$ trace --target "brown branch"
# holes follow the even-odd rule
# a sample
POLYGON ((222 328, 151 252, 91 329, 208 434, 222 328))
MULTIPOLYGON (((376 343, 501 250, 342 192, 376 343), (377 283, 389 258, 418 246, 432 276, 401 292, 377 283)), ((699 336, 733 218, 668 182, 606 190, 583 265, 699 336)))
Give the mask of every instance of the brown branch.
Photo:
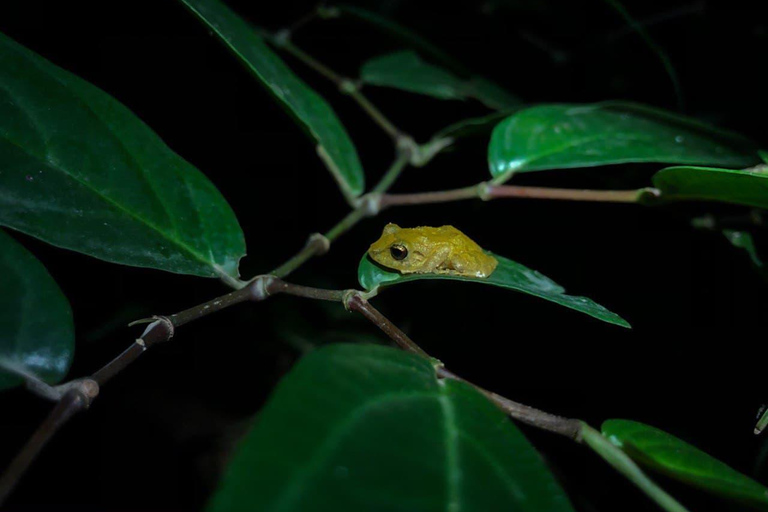
POLYGON ((41 450, 67 421, 78 412, 88 407, 90 399, 83 390, 73 388, 62 396, 53 409, 22 449, 13 460, 7 469, 0 478, 0 505, 2 505, 41 450))
POLYGON ((519 198, 561 200, 603 202, 635 203, 647 195, 658 195, 658 190, 645 188, 634 190, 589 190, 500 185, 493 185, 482 183, 478 185, 452 190, 407 194, 386 194, 381 196, 380 205, 382 209, 389 206, 431 204, 479 198, 485 200, 505 198, 519 198))
POLYGON ((401 349, 429 358, 431 357, 414 342, 401 330, 383 315, 358 293, 354 293, 350 297, 346 305, 350 310, 358 312, 375 325, 391 338, 401 349))
POLYGON ((233 305, 250 300, 261 300, 267 296, 261 291, 262 281, 256 280, 244 288, 234 291, 208 302, 166 317, 153 317, 143 334, 127 349, 89 378, 79 379, 56 387, 56 389, 65 389, 54 408, 17 455, 0 478, 0 506, 4 502, 33 461, 53 436, 77 413, 88 408, 99 392, 100 387, 106 383, 136 360, 149 348, 158 343, 169 340, 173 336, 175 328, 233 305))
POLYGON ((579 442, 582 425, 580 420, 567 418, 551 414, 523 404, 516 402, 480 387, 456 375, 443 367, 437 367, 437 373, 439 377, 465 382, 476 388, 507 414, 511 417, 534 427, 562 435, 579 442))
MULTIPOLYGON (((537 428, 559 434, 574 440, 579 440, 582 423, 578 420, 557 416, 514 401, 484 389, 454 374, 442 366, 438 366, 436 372, 439 377, 462 381, 476 388, 488 398, 510 417, 537 428)), ((429 359, 433 359, 402 331, 383 315, 358 293, 352 293, 346 305, 350 310, 359 312, 391 338, 403 350, 420 355, 429 359)))
POLYGON ((499 185, 501 186, 488 186, 485 199, 510 198, 525 198, 581 201, 604 202, 635 203, 645 189, 633 190, 590 190, 568 189, 499 185))
MULTIPOLYGON (((353 290, 328 290, 292 284, 270 275, 256 277, 245 287, 205 303, 169 316, 154 317, 143 322, 149 324, 142 335, 127 349, 90 377, 73 381, 56 387, 64 392, 55 407, 14 459, 0 479, 0 505, 4 502, 36 457, 55 434, 77 413, 88 408, 98 394, 101 387, 139 358, 148 348, 172 338, 176 328, 221 310, 246 301, 260 301, 279 293, 319 300, 343 302, 349 310, 358 312, 384 332, 402 349, 433 360, 430 356, 364 298, 360 292, 353 290)), ((469 383, 479 390, 511 417, 539 428, 577 439, 580 426, 578 421, 552 415, 513 401, 469 383)), ((439 377, 464 380, 444 368, 437 367, 439 377)))

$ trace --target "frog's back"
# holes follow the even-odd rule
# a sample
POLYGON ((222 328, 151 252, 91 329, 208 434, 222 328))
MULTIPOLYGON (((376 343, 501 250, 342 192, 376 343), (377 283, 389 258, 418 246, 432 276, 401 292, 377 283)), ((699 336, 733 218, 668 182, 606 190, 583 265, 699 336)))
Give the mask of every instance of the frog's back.
POLYGON ((451 225, 448 225, 437 228, 433 228, 439 232, 437 236, 454 246, 461 248, 464 250, 473 249, 482 252, 482 249, 471 239, 458 229, 451 225))

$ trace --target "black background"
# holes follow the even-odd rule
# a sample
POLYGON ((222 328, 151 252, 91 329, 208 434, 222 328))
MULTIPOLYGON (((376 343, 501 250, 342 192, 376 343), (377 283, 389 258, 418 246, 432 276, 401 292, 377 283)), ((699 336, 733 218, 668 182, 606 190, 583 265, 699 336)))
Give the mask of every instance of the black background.
MULTIPOLYGON (((339 240, 328 255, 308 263, 290 279, 294 282, 336 288, 356 287, 356 263, 387 221, 405 226, 454 224, 487 248, 539 270, 575 294, 588 296, 628 319, 635 329, 626 330, 527 296, 493 288, 442 282, 414 283, 385 292, 373 303, 456 373, 514 399, 597 425, 614 416, 644 421, 678 435, 766 483, 762 441, 751 434, 755 414, 765 395, 767 287, 744 253, 731 247, 720 233, 692 229, 690 218, 705 213, 741 214, 737 207, 690 205, 654 209, 628 205, 512 200, 393 209, 363 223, 339 240)), ((309 233, 329 229, 348 209, 302 131, 265 91, 176 1, 57 2, 6 0, 0 3, 0 30, 50 60, 101 87, 127 105, 179 153, 203 171, 231 202, 245 233, 249 252, 240 269, 246 278, 272 269, 300 248, 309 233)), ((47 448, 12 497, 9 508, 40 510, 197 510, 205 503, 233 444, 308 341, 357 338, 382 339, 372 326, 339 309, 286 296, 263 303, 236 307, 181 329, 173 342, 155 348, 104 389, 90 411, 72 420, 47 448)), ((531 102, 585 102, 622 98, 679 110, 679 102, 658 58, 607 3, 601 1, 411 2, 392 0, 365 3, 423 34, 460 61, 531 102)), ((768 37, 766 12, 743 2, 623 2, 667 52, 681 79, 685 112, 766 142, 765 61, 768 37)), ((128 345, 139 332, 124 327, 129 321, 153 314, 168 314, 205 301, 226 291, 214 281, 104 263, 15 234, 48 268, 72 303, 79 338, 71 377, 90 374, 128 345)), ((526 428, 581 511, 656 510, 655 505, 588 451, 565 440, 526 428)), ((401 48, 400 43, 355 22, 338 20, 309 25, 295 37, 296 43, 340 72, 354 77, 365 58, 401 48)), ((365 92, 393 121, 421 141, 450 122, 487 112, 479 104, 441 101, 373 87, 365 92)), ((424 168, 408 170, 393 190, 404 192, 465 186, 487 179, 485 138, 462 143, 424 168)), ((372 184, 394 157, 388 138, 327 82, 288 57, 287 62, 334 105, 356 144, 372 184)), ((595 169, 544 172, 515 177, 516 183, 581 188, 633 188, 647 186, 655 165, 627 165, 595 169)), ((19 389, 0 395, 0 467, 5 465, 51 406, 19 389)), ((231 2, 232 6, 255 23, 275 30, 304 16, 313 2, 231 2)), ((733 510, 733 506, 662 479, 693 510, 733 510)))

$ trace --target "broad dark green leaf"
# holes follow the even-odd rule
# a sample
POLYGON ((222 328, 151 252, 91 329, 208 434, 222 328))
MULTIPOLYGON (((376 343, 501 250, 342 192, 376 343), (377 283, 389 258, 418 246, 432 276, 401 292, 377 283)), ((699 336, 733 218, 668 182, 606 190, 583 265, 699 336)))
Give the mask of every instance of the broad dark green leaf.
POLYGON ((764 166, 757 166, 755 171, 702 167, 679 166, 662 169, 653 176, 653 184, 661 193, 657 201, 714 201, 731 203, 763 208, 768 208, 768 172, 761 170, 764 166))
POLYGON ((59 68, 0 33, 0 223, 58 246, 77 251, 111 262, 208 277, 237 278, 239 260, 245 253, 243 234, 229 205, 204 175, 169 149, 149 128, 121 104, 94 86, 59 68))
POLYGON ((347 199, 352 200, 364 191, 364 173, 356 150, 346 130, 328 103, 318 94, 293 73, 247 22, 218 0, 180 0, 236 55, 269 91, 290 111, 317 143, 317 152, 329 169, 347 199))
POLYGON ((377 264, 366 255, 362 258, 358 270, 358 280, 363 288, 370 291, 379 288, 412 281, 428 279, 438 279, 470 282, 495 286, 518 291, 550 301, 586 314, 603 321, 624 327, 631 328, 630 324, 621 317, 589 299, 584 297, 567 295, 562 287, 538 272, 506 258, 486 252, 498 260, 498 265, 491 275, 486 278, 478 278, 440 274, 400 274, 399 272, 386 269, 377 264))
POLYGON ((214 512, 245 510, 272 512, 398 511, 403 512, 483 511, 572 512, 569 501, 530 444, 504 414, 467 384, 454 381, 438 381, 429 360, 384 346, 336 344, 309 353, 282 381, 235 453, 223 479, 207 510, 214 512))
POLYGON ((493 132, 488 152, 490 172, 497 182, 505 181, 515 173, 554 169, 586 167, 635 162, 657 162, 677 164, 695 164, 734 167, 744 167, 758 163, 757 148, 752 142, 737 135, 722 131, 698 121, 646 106, 629 103, 611 102, 590 105, 554 104, 538 106, 519 111, 497 125, 493 132))
POLYGON ((750 503, 764 509, 768 509, 768 489, 697 448, 661 430, 638 422, 626 420, 608 420, 602 426, 602 432, 610 440, 638 462, 678 480, 718 495, 750 503))
POLYGON ((402 51, 377 57, 368 61, 362 66, 360 76, 363 82, 368 84, 394 88, 447 100, 462 100, 474 98, 495 109, 503 109, 519 104, 519 100, 495 84, 479 77, 465 80, 444 69, 424 61, 414 51, 402 51))
POLYGON ((74 349, 74 326, 69 303, 43 265, 31 254, 0 229, 0 310, 0 391, 24 382, 20 375, 28 375, 51 384, 58 382, 66 375, 72 360, 74 349))

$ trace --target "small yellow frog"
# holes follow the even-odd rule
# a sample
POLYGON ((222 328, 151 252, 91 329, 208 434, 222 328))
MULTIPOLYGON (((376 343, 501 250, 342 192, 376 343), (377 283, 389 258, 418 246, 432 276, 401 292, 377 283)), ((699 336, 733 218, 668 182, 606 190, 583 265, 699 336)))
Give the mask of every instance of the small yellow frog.
POLYGON ((368 253, 375 262, 404 274, 415 273, 427 273, 448 274, 481 278, 486 278, 492 273, 498 264, 497 260, 483 251, 481 247, 453 226, 402 228, 395 224, 390 223, 385 226, 381 238, 370 246, 368 253))

